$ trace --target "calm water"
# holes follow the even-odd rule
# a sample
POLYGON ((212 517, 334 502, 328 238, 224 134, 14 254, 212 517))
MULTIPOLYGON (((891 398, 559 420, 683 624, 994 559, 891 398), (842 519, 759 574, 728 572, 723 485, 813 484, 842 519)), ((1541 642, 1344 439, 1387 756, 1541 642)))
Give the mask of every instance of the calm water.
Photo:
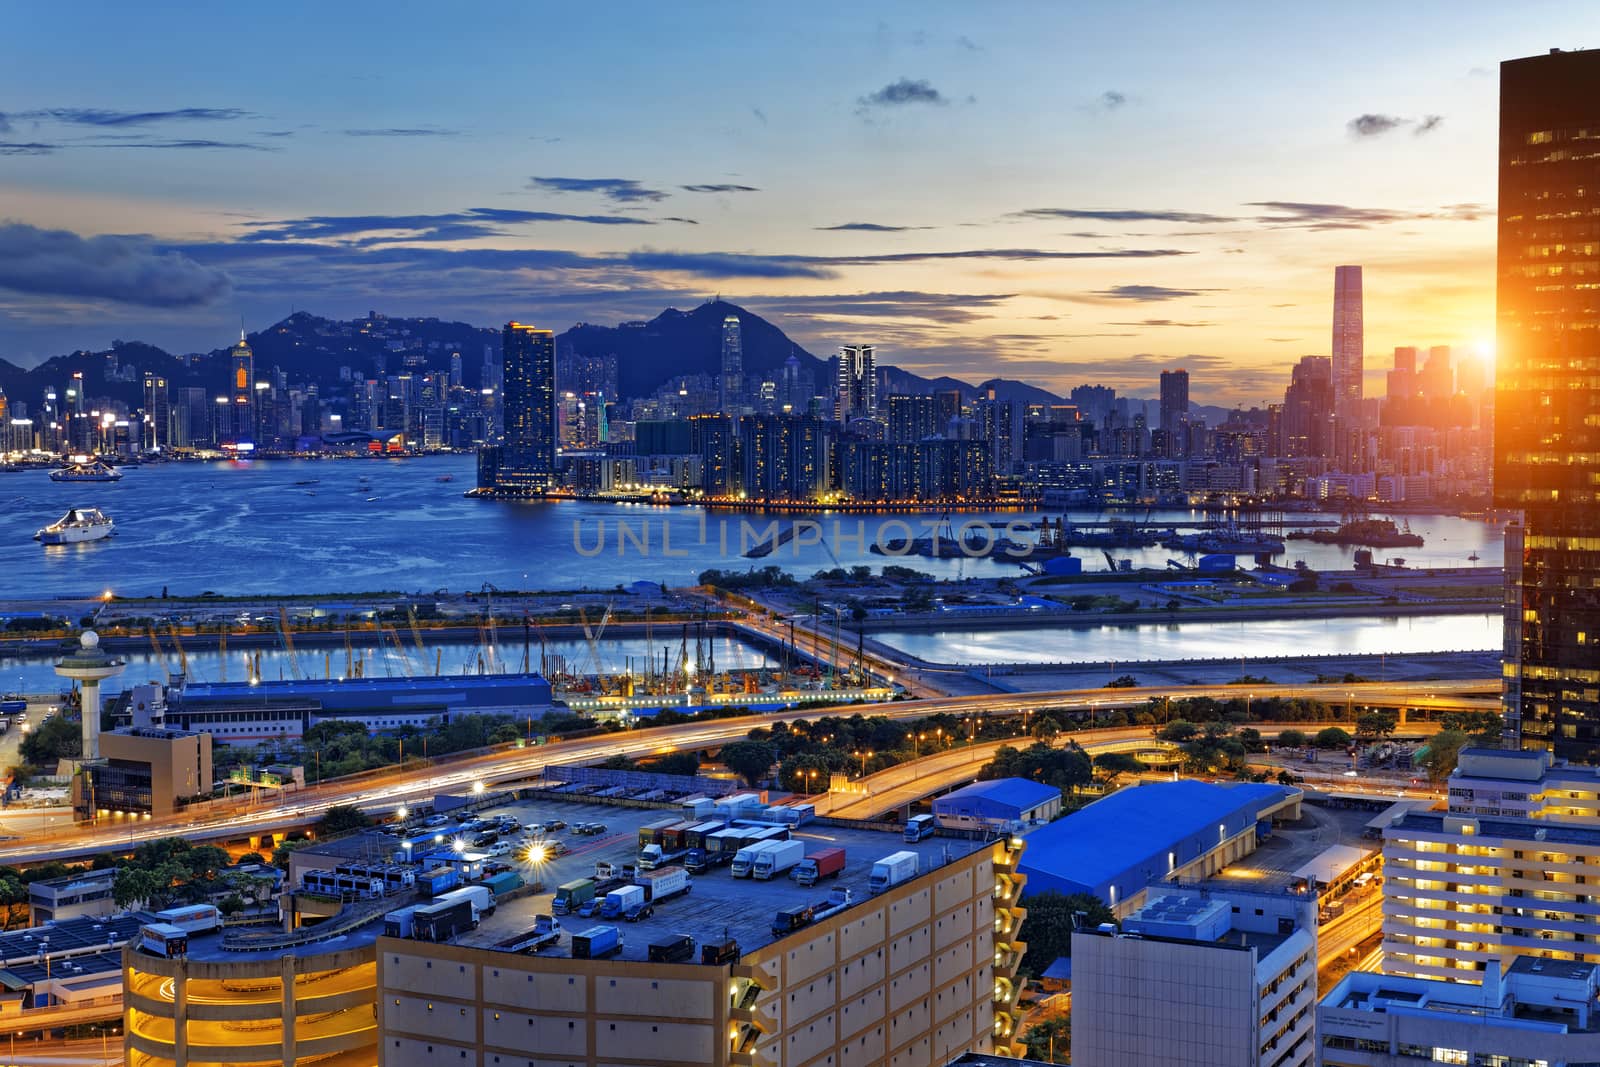
POLYGON ((1498 614, 1437 616, 1306 619, 1114 626, 965 629, 874 634, 879 641, 913 655, 934 661, 968 664, 1015 662, 1042 663, 1067 662, 1091 663, 1186 659, 1231 659, 1293 655, 1362 654, 1493 650, 1502 646, 1502 617, 1498 614))
MULTIPOLYGON (((120 483, 55 484, 43 470, 0 474, 0 597, 92 595, 109 588, 122 595, 192 595, 210 589, 224 594, 395 590, 476 589, 486 582, 505 590, 604 588, 641 579, 687 585, 704 569, 776 565, 802 576, 834 564, 824 547, 792 542, 760 561, 739 556, 773 519, 686 507, 624 506, 587 502, 521 503, 470 500, 461 495, 473 484, 473 457, 449 456, 402 460, 244 462, 236 464, 167 464, 130 469, 120 483), (75 506, 98 506, 117 522, 117 537, 84 545, 44 547, 32 541, 34 532, 75 506)), ((926 535, 931 516, 839 516, 821 517, 836 558, 842 565, 899 563, 942 577, 1016 574, 1016 565, 984 560, 899 559, 869 553, 873 541, 926 535)), ((1408 521, 1428 542, 1424 548, 1379 551, 1379 559, 1399 554, 1414 564, 1463 566, 1500 564, 1502 538, 1499 529, 1472 520, 1421 516, 1408 521)), ((1353 549, 1292 541, 1279 563, 1302 559, 1315 568, 1349 567, 1353 549)), ((1118 557, 1160 568, 1173 553, 1152 549, 1115 552, 1118 557)), ((1076 550, 1090 571, 1104 567, 1098 551, 1076 550)), ((1191 517, 1189 512, 1157 511, 1151 522, 1171 522, 1191 517)), ((994 515, 996 525, 1039 515, 994 515)), ((1084 510, 1069 516, 1081 522, 1106 517, 1084 510)), ((982 516, 956 516, 957 525, 982 516)))
MULTIPOLYGON (((408 669, 416 675, 477 673, 481 667, 491 673, 521 671, 524 651, 519 628, 507 628, 492 652, 478 645, 453 642, 428 644, 426 655, 419 653, 406 636, 404 657, 392 647, 352 640, 352 651, 367 677, 405 677, 408 669)), ((659 668, 665 648, 670 668, 679 665, 680 632, 658 633, 649 647, 643 639, 600 639, 601 668, 605 673, 643 672, 647 660, 659 668)), ((64 686, 51 669, 56 656, 49 650, 17 657, 0 654, 0 692, 54 692, 64 686)), ((245 681, 257 651, 230 650, 225 666, 216 651, 187 650, 189 677, 204 682, 245 681)), ((771 658, 734 638, 721 637, 705 640, 706 664, 717 671, 777 666, 771 658)), ((165 660, 159 662, 152 649, 116 653, 128 665, 114 688, 160 679, 163 670, 176 674, 180 669, 177 655, 164 640, 165 660)), ((343 644, 336 647, 300 647, 296 658, 302 673, 310 677, 342 677, 347 666, 343 644)), ((585 674, 595 673, 593 657, 586 641, 548 641, 549 668, 585 674)), ((286 654, 276 648, 260 650, 261 678, 272 681, 293 678, 293 669, 286 654)), ((527 651, 531 670, 541 670, 541 648, 536 641, 527 651)), ((693 632, 689 634, 687 652, 691 662, 696 658, 693 632)))

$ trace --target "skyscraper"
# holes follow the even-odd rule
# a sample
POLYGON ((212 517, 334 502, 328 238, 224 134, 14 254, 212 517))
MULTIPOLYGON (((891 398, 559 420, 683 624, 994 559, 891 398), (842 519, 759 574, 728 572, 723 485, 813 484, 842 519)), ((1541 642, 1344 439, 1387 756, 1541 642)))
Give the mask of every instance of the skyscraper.
POLYGON ((1167 444, 1167 454, 1173 457, 1187 455, 1189 412, 1189 377, 1186 370, 1179 369, 1171 371, 1162 371, 1160 377, 1160 396, 1159 427, 1166 436, 1167 444))
POLYGON ((143 416, 141 422, 141 446, 146 450, 164 448, 171 444, 171 420, 168 385, 165 377, 147 372, 143 379, 143 416))
POLYGON ((1325 357, 1305 356, 1292 369, 1290 386, 1286 389, 1282 415, 1281 432, 1283 453, 1290 457, 1325 457, 1332 454, 1333 442, 1332 422, 1335 399, 1330 360, 1325 357))
POLYGON ((539 494, 553 488, 555 481, 556 425, 555 340, 554 331, 539 329, 512 321, 504 327, 502 367, 503 380, 504 431, 502 444, 483 450, 488 454, 480 459, 479 488, 539 494))
POLYGON ((229 350, 230 368, 229 389, 231 421, 227 439, 235 444, 253 444, 255 439, 256 415, 256 398, 254 386, 253 352, 241 329, 240 340, 229 350))
POLYGON ((721 335, 721 353, 719 387, 719 409, 722 413, 736 415, 743 403, 744 377, 742 358, 742 339, 740 319, 735 315, 728 315, 723 319, 721 335))
POLYGON ((1595 241, 1595 196, 1600 187, 1600 154, 1591 147, 1600 133, 1600 51, 1561 52, 1506 62, 1501 66, 1498 239, 1495 506, 1523 513, 1522 525, 1507 529, 1504 705, 1510 730, 1527 747, 1546 749, 1573 761, 1600 762, 1600 460, 1600 305, 1592 285, 1600 273, 1600 242, 1595 241))
POLYGON ((1334 415, 1349 428, 1357 425, 1360 419, 1363 394, 1364 346, 1362 271, 1361 266, 1337 266, 1335 274, 1332 344, 1332 382, 1334 393, 1334 415))
POLYGON ((854 418, 873 417, 877 411, 877 386, 874 349, 873 345, 846 345, 841 348, 838 360, 838 380, 836 417, 842 423, 854 418))

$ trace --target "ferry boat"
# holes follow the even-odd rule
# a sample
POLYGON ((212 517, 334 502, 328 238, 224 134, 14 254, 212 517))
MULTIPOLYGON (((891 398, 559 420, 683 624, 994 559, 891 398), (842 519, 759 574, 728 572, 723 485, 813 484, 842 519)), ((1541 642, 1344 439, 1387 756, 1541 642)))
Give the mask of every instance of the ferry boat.
POLYGON ((85 462, 75 463, 68 467, 50 471, 50 479, 59 482, 108 482, 120 480, 124 475, 118 470, 109 467, 97 460, 92 460, 85 462))
POLYGON ((96 508, 75 508, 68 511, 60 520, 38 531, 34 537, 43 544, 50 545, 68 544, 101 539, 110 536, 114 531, 114 521, 96 508))

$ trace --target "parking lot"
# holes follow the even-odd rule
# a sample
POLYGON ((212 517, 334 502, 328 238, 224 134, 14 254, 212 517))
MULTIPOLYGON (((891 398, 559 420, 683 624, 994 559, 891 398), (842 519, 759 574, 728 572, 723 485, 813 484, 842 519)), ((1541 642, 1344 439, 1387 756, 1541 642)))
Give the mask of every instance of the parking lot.
MULTIPOLYGON (((799 828, 793 837, 806 842, 808 853, 830 845, 847 849, 844 871, 811 887, 802 887, 785 875, 766 881, 733 878, 728 867, 714 868, 692 878, 690 893, 659 903, 654 916, 636 923, 580 917, 576 913, 558 917, 563 927, 561 941, 542 954, 570 955, 570 935, 601 925, 617 925, 623 935, 622 959, 645 960, 649 942, 670 934, 688 934, 699 943, 732 937, 744 953, 774 940, 770 925, 779 908, 825 901, 836 887, 849 890, 854 904, 870 898, 869 879, 873 862, 899 850, 916 851, 921 872, 965 856, 980 845, 963 839, 933 838, 907 845, 899 834, 810 824, 799 828)), ((501 862, 515 862, 526 878, 543 882, 544 892, 504 902, 474 931, 460 938, 461 943, 486 948, 532 927, 535 915, 550 914, 555 889, 562 883, 593 876, 596 862, 634 863, 638 852, 637 829, 676 813, 671 809, 617 807, 574 800, 518 802, 486 811, 485 815, 511 814, 528 826, 559 818, 569 829, 542 836, 562 841, 571 851, 544 864, 531 865, 513 854, 501 862), (608 830, 599 836, 573 835, 571 826, 587 822, 603 822, 608 830)))

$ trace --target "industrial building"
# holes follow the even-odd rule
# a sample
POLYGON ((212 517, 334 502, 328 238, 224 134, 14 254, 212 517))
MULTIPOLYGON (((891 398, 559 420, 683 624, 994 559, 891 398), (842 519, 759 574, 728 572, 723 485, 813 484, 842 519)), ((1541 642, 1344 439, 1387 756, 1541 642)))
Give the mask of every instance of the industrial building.
POLYGON ((1383 964, 1384 974, 1472 983, 1482 982, 1488 966, 1523 956, 1600 964, 1593 885, 1600 876, 1600 828, 1533 819, 1495 819, 1438 812, 1409 812, 1384 829, 1383 964))
POLYGON ((1122 922, 1120 933, 1113 924, 1073 933, 1072 1052, 1074 1062, 1099 1067, 1143 1067, 1158 1063, 1172 1067, 1310 1067, 1316 1057, 1317 928, 1314 902, 1294 892, 1256 893, 1191 885, 1168 888, 1122 922))
MULTIPOLYGON (((575 959, 561 952, 531 956, 466 945, 439 945, 387 937, 379 941, 380 1062, 386 1067, 462 1063, 472 1067, 637 1065, 641 1067, 710 1067, 738 1064, 784 1067, 940 1064, 966 1051, 1008 1050, 1013 1027, 1015 970, 1024 948, 1015 938, 1023 913, 1018 904, 1020 839, 986 846, 955 842, 922 853, 926 872, 873 896, 865 883, 871 859, 852 864, 840 881, 855 899, 836 913, 780 936, 767 929, 766 919, 792 902, 828 895, 795 887, 786 880, 738 883, 724 871, 695 879, 695 891, 673 917, 628 926, 620 959, 575 959), (691 936, 697 945, 720 941, 739 918, 737 957, 716 964, 647 961, 644 944, 675 936, 691 936), (717 917, 710 929, 695 916, 717 917)), ((894 838, 862 832, 880 840, 870 859, 897 850, 894 838)))
POLYGON ((35 880, 28 885, 29 899, 29 922, 33 927, 54 921, 86 917, 98 918, 112 914, 115 910, 112 888, 116 872, 114 867, 98 870, 79 871, 61 878, 35 880))
POLYGON ((133 939, 150 916, 138 914, 60 918, 44 924, 0 934, 0 1014, 13 1033, 26 1034, 118 1018, 122 1011, 121 949, 133 939))
POLYGON ((1410 1067, 1418 1063, 1489 1065, 1500 1067, 1573 1067, 1600 1062, 1600 1017, 1595 1013, 1600 986, 1594 964, 1521 957, 1502 974, 1498 962, 1489 964, 1478 986, 1357 971, 1347 974, 1322 1000, 1317 1011, 1320 1044, 1319 1067, 1410 1067))
MULTIPOLYGON (((539 716, 552 708, 551 686, 540 674, 470 675, 399 678, 306 679, 275 682, 202 683, 182 680, 165 689, 161 715, 166 725, 184 730, 209 732, 218 744, 253 744, 263 741, 299 740, 313 725, 327 721, 354 722, 373 732, 390 732, 406 726, 424 729, 430 722, 468 714, 539 716)), ((115 713, 128 705, 120 701, 115 713)), ((125 694, 131 704, 134 693, 125 694)))
POLYGON ((1045 891, 1089 894, 1107 903, 1119 917, 1129 915, 1144 902, 1147 886, 1162 879, 1205 878, 1253 851, 1272 819, 1298 819, 1301 791, 1287 787, 1249 783, 1219 785, 1184 779, 1124 788, 1032 833, 1022 871, 1027 876, 1029 894, 1045 891))
POLYGON ((974 783, 935 799, 932 805, 934 814, 940 826, 949 829, 988 829, 997 831, 1019 829, 1054 819, 1061 811, 1061 792, 1059 788, 1019 778, 1008 778, 974 783))

